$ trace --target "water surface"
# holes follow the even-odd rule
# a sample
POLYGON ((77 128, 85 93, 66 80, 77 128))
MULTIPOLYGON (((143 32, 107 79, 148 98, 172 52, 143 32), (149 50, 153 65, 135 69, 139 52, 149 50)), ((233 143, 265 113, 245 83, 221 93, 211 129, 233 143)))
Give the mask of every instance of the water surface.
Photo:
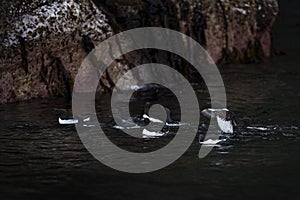
MULTIPOLYGON (((205 159, 199 159, 198 154, 200 147, 198 136, 204 130, 200 128, 197 136, 189 149, 181 158, 171 165, 161 170, 146 174, 129 174, 116 171, 105 166, 96 160, 90 155, 82 144, 73 126, 60 126, 57 121, 60 109, 70 109, 70 102, 63 99, 36 100, 20 103, 0 106, 0 199, 80 199, 84 198, 95 199, 211 199, 270 199, 295 198, 299 197, 300 159, 299 153, 300 115, 300 101, 299 46, 299 18, 299 1, 281 2, 281 14, 275 28, 276 46, 288 54, 274 58, 262 64, 254 64, 223 67, 221 71, 227 91, 228 101, 228 106, 237 116, 239 127, 239 137, 233 138, 224 144, 215 148, 205 159), (255 130, 248 127, 262 128, 267 130, 255 130)), ((155 142, 146 139, 143 144, 130 142, 118 135, 118 130, 111 130, 112 137, 120 144, 132 150, 141 151, 141 146, 148 145, 149 149, 159 148, 168 142, 171 138, 159 139, 155 142)), ((101 110, 102 114, 109 114, 107 106, 100 104, 97 109, 101 110)), ((104 96, 102 102, 106 101, 109 97, 104 96)), ((202 95, 200 89, 198 95, 202 95)))

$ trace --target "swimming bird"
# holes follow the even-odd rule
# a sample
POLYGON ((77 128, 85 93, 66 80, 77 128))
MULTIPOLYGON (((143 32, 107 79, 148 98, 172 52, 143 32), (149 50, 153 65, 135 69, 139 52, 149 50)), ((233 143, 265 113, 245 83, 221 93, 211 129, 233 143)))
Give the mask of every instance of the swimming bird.
POLYGON ((202 113, 205 117, 210 118, 216 118, 218 126, 223 133, 229 134, 233 134, 234 132, 234 128, 236 125, 236 123, 234 119, 233 120, 233 115, 227 108, 215 109, 208 108, 203 110, 202 109, 202 113))
MULTIPOLYGON (((150 102, 146 102, 142 116, 134 116, 130 118, 132 119, 122 119, 117 116, 115 116, 119 118, 119 122, 122 122, 122 124, 113 126, 113 128, 120 129, 125 129, 140 128, 149 124, 150 123, 157 124, 157 125, 161 124, 165 124, 167 125, 172 122, 172 120, 170 116, 170 110, 161 106, 166 112, 167 116, 167 118, 166 122, 160 119, 152 117, 149 114, 150 102)), ((145 132, 147 133, 147 129, 145 132)), ((162 134, 157 134, 160 135, 162 134)))
POLYGON ((171 112, 169 108, 159 105, 161 109, 165 111, 166 115, 166 120, 165 122, 160 119, 154 118, 149 116, 150 102, 146 102, 145 108, 144 109, 144 113, 142 117, 145 122, 148 123, 150 122, 164 124, 167 126, 172 127, 176 126, 180 126, 181 124, 173 120, 171 116, 171 112))
POLYGON ((61 125, 72 125, 81 123, 85 123, 91 121, 91 117, 87 115, 82 115, 74 117, 70 114, 72 112, 68 109, 54 109, 55 112, 59 113, 58 123, 61 125))
MULTIPOLYGON (((114 125, 113 128, 122 130, 126 129, 130 129, 143 128, 142 133, 142 137, 145 138, 153 138, 162 137, 168 135, 169 135, 169 130, 161 130, 164 126, 168 126, 170 127, 175 126, 179 126, 182 124, 173 121, 171 117, 171 113, 170 109, 167 108, 160 105, 155 109, 159 108, 166 112, 165 113, 166 120, 160 119, 152 117, 149 115, 149 111, 151 106, 150 102, 146 102, 142 116, 135 116, 128 120, 120 119, 121 125, 114 125), (150 131, 145 128, 149 123, 153 124, 156 130, 160 130, 160 131, 150 131)), ((162 115, 161 118, 165 118, 162 115)))

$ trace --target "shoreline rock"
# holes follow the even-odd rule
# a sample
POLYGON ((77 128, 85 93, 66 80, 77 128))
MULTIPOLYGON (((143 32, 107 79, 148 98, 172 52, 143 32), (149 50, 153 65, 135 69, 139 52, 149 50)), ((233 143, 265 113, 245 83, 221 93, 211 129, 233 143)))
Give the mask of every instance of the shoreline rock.
MULTIPOLYGON (((278 5, 277 0, 257 0, 253 1, 243 0, 168 0, 164 1, 158 0, 115 0, 111 1, 99 0, 45 0, 41 1, 33 0, 20 1, 14 0, 9 2, 5 2, 0 9, 1 13, 8 12, 7 16, 1 15, 0 20, 1 28, 0 45, 0 104, 13 102, 36 98, 41 98, 53 96, 70 96, 75 77, 83 59, 97 44, 114 34, 134 28, 150 26, 163 27, 177 30, 190 36, 206 48, 215 62, 220 63, 245 63, 261 60, 272 55, 272 27, 278 13, 278 5)), ((115 61, 114 66, 109 69, 100 83, 99 89, 109 91, 121 75, 133 66, 152 61, 138 53, 134 52, 115 61)), ((179 59, 174 57, 170 60, 166 60, 167 54, 162 53, 158 56, 168 64, 179 59)), ((184 68, 179 70, 183 73, 188 73, 184 68)), ((152 52, 143 52, 148 55, 152 52)))

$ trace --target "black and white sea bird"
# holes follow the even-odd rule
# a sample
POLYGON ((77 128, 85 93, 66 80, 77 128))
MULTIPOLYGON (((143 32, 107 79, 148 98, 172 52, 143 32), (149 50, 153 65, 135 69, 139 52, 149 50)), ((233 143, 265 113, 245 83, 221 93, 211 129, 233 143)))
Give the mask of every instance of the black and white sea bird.
POLYGON ((209 108, 202 110, 202 113, 205 117, 210 118, 216 118, 218 126, 220 129, 222 133, 229 134, 233 134, 236 124, 233 114, 226 108, 220 108, 216 109, 209 108))

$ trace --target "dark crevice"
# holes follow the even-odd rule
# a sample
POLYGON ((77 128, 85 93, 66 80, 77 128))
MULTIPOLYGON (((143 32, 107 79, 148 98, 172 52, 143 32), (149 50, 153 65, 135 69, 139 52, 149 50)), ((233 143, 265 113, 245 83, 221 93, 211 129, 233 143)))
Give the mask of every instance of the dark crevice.
MULTIPOLYGON (((59 58, 55 57, 55 61, 56 65, 58 81, 60 82, 61 81, 65 84, 63 84, 65 87, 65 92, 61 90, 62 91, 58 91, 61 95, 67 97, 69 99, 71 99, 72 94, 71 83, 74 81, 71 81, 71 76, 69 71, 65 68, 63 64, 59 58), (63 80, 60 80, 61 79, 63 80)), ((58 88, 60 88, 59 86, 58 88)))
MULTIPOLYGON (((90 54, 91 52, 95 47, 93 43, 89 37, 87 36, 83 36, 82 41, 82 45, 87 55, 88 53, 89 55, 89 60, 94 68, 95 68, 95 70, 99 79, 100 86, 102 87, 104 91, 110 91, 110 88, 104 84, 99 71, 98 67, 98 63, 97 59, 94 54, 90 54)), ((104 63, 100 63, 100 65, 104 65, 104 63)))
POLYGON ((224 27, 225 31, 224 29, 225 35, 225 48, 223 48, 223 57, 225 58, 223 58, 226 63, 228 61, 229 51, 228 53, 229 45, 229 41, 228 37, 229 39, 228 32, 228 20, 226 14, 225 6, 223 4, 221 0, 217 0, 218 3, 221 8, 222 12, 222 14, 224 21, 224 27))
POLYGON ((20 48, 22 61, 21 65, 27 75, 28 72, 28 63, 27 56, 26 47, 26 43, 24 38, 20 37, 19 40, 20 44, 20 48))
POLYGON ((83 37, 82 35, 82 44, 84 45, 82 45, 86 53, 89 54, 95 47, 91 40, 88 36, 84 35, 83 37))
POLYGON ((49 82, 47 78, 48 74, 48 70, 46 66, 45 65, 45 56, 44 52, 41 56, 41 70, 40 72, 41 82, 44 82, 47 88, 47 92, 48 91, 50 96, 52 95, 52 91, 51 91, 49 82))
POLYGON ((52 62, 46 65, 45 64, 45 54, 42 54, 41 65, 41 71, 40 73, 41 81, 44 82, 47 87, 47 90, 49 94, 49 96, 63 96, 69 98, 67 99, 71 99, 72 89, 71 90, 72 79, 70 73, 64 66, 60 59, 57 57, 49 56, 52 62))
POLYGON ((193 13, 191 20, 191 29, 192 35, 202 46, 206 47, 207 42, 206 41, 205 29, 207 28, 207 21, 206 17, 202 12, 202 8, 203 7, 199 6, 194 7, 192 14, 193 13))

